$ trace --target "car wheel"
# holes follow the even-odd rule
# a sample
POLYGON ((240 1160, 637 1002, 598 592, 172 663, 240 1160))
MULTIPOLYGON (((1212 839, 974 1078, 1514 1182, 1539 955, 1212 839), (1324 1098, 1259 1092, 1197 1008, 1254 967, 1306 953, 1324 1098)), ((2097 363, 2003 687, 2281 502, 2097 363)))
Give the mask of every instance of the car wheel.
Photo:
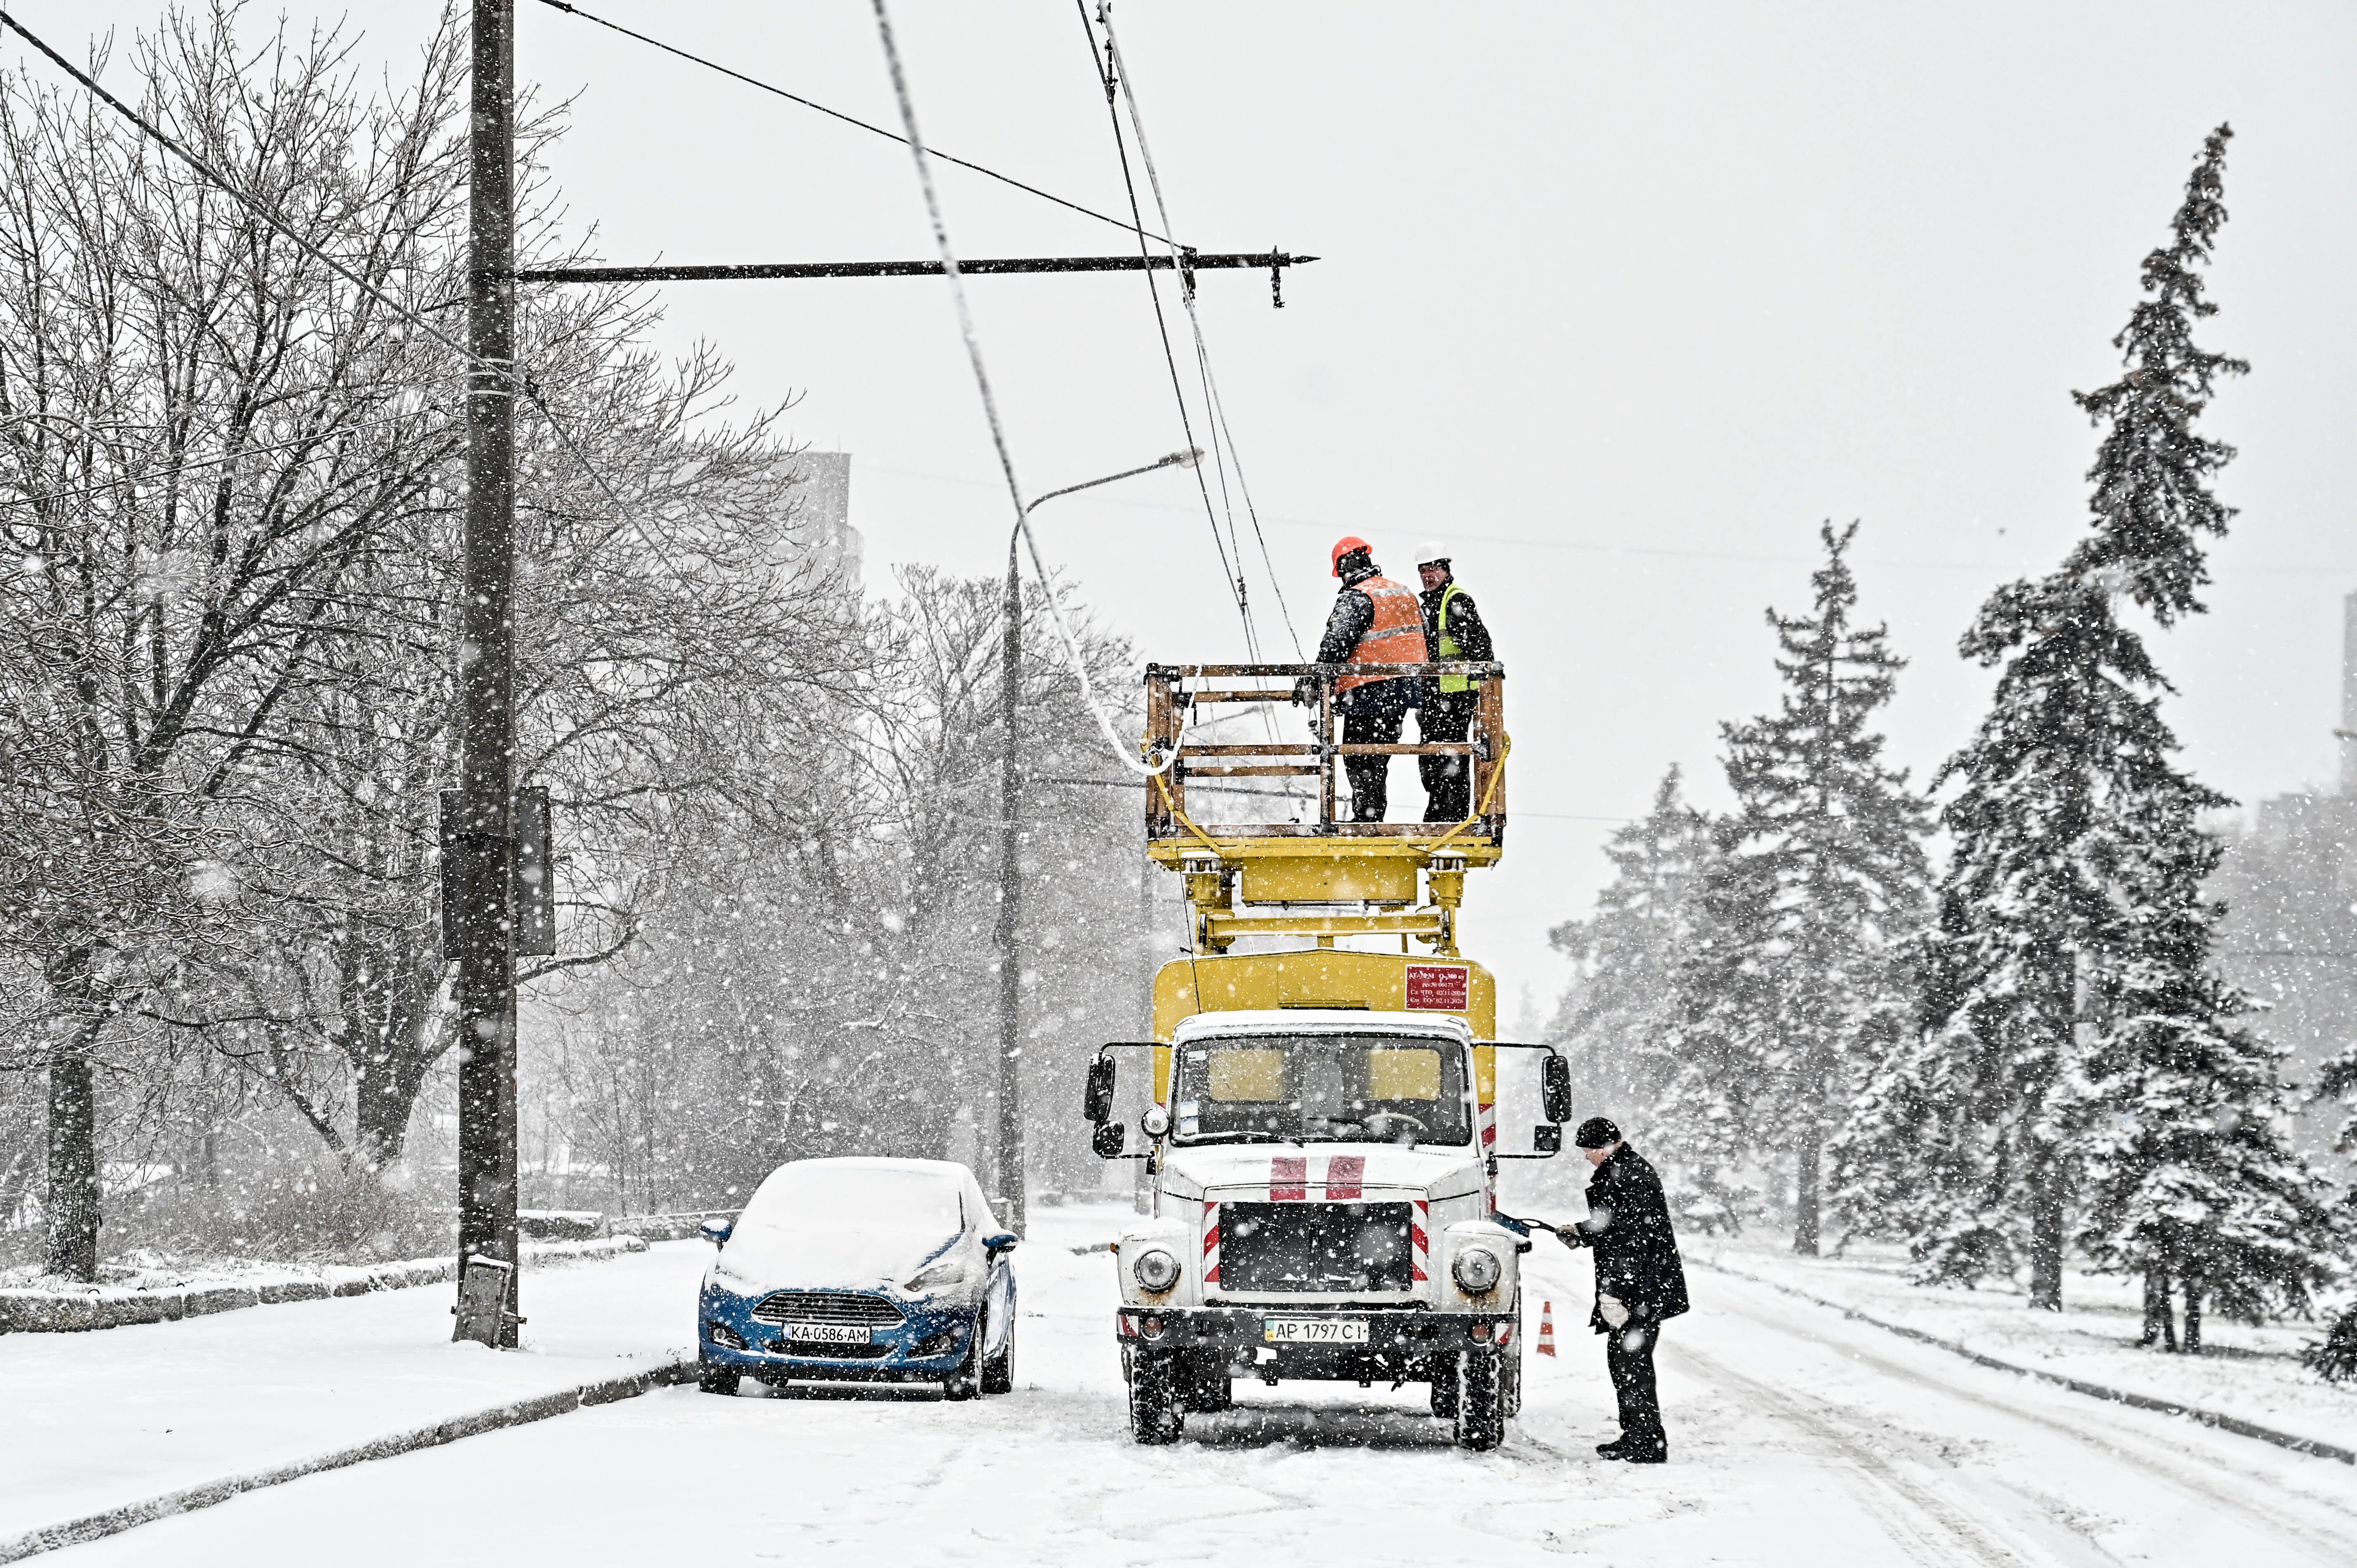
POLYGON ((699 1361, 697 1381, 699 1391, 707 1393, 733 1396, 738 1393, 741 1375, 737 1369, 699 1361))
POLYGON ((969 1337, 965 1353, 959 1365, 943 1379, 944 1399, 951 1401, 973 1400, 981 1391, 980 1367, 981 1348, 987 1328, 986 1314, 977 1314, 972 1332, 969 1337))
POLYGON ((1133 1440, 1143 1444, 1166 1444, 1176 1441, 1184 1426, 1178 1398, 1177 1359, 1169 1352, 1137 1352, 1133 1359, 1129 1384, 1128 1414, 1133 1440))
POLYGON ((1469 1450, 1484 1451, 1495 1448, 1503 1441, 1505 1419, 1501 1374, 1501 1358, 1492 1350, 1469 1350, 1459 1357, 1455 1435, 1456 1445, 1469 1450))
POLYGON ((985 1395, 1000 1395, 1011 1392, 1013 1386, 1013 1361, 1015 1347, 1015 1327, 1010 1322, 1003 1343, 997 1350, 987 1355, 984 1362, 981 1379, 981 1392, 985 1395))

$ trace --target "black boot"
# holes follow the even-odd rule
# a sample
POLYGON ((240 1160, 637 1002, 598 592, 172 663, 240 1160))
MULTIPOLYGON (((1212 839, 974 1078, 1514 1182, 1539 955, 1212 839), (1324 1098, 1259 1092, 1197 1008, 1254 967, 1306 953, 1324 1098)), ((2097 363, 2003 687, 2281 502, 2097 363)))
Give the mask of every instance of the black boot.
POLYGON ((1628 1447, 1628 1440, 1625 1435, 1608 1442, 1596 1444, 1596 1452, 1601 1456, 1608 1459, 1618 1459, 1622 1457, 1628 1447))

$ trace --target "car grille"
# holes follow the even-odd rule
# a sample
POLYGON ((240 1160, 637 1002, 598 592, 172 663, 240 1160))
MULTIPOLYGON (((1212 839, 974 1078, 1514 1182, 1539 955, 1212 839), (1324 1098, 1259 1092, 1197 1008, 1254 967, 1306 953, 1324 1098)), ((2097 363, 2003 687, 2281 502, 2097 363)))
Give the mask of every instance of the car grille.
POLYGON ((888 1356, 894 1348, 889 1344, 840 1344, 790 1340, 779 1338, 768 1342, 764 1348, 772 1353, 808 1359, 876 1359, 888 1356))
POLYGON ((1411 1292, 1415 1286, 1411 1238, 1412 1206, 1405 1202, 1319 1203, 1232 1203, 1220 1204, 1220 1288, 1223 1294, 1352 1294, 1363 1292, 1411 1292))
POLYGON ((902 1313, 882 1297, 845 1292, 790 1292, 772 1293, 752 1309, 751 1316, 758 1321, 776 1325, 799 1322, 882 1327, 898 1326, 906 1321, 902 1313))

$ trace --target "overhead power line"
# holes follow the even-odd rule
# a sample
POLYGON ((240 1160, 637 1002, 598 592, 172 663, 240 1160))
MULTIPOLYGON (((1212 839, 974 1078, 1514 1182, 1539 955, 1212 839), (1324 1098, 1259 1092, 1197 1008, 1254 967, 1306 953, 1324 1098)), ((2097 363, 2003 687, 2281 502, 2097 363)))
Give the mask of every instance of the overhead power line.
MULTIPOLYGON (((565 0, 540 0, 552 8, 579 17, 657 49, 870 133, 919 151, 920 155, 960 166, 1071 210, 1128 231, 1142 232, 1135 225, 987 167, 930 147, 918 148, 908 137, 738 71, 717 62, 588 12, 565 0)), ((1164 236, 1157 234, 1148 237, 1169 243, 1164 236)))

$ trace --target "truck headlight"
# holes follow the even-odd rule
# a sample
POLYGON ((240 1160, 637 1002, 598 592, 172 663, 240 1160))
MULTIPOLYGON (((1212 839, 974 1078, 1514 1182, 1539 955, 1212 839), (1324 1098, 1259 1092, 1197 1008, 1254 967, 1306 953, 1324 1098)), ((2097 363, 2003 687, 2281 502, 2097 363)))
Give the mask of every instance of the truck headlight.
POLYGON ((1147 1292, 1157 1294, 1168 1291, 1176 1284, 1180 1275, 1180 1265, 1173 1253, 1159 1248, 1152 1248, 1140 1254, 1133 1263, 1133 1273, 1139 1284, 1147 1292))
POLYGON ((1496 1286, 1501 1277, 1502 1268, 1498 1256, 1487 1247, 1473 1245, 1458 1251, 1452 1261, 1451 1273, 1458 1284, 1468 1294, 1477 1295, 1486 1294, 1496 1286))

